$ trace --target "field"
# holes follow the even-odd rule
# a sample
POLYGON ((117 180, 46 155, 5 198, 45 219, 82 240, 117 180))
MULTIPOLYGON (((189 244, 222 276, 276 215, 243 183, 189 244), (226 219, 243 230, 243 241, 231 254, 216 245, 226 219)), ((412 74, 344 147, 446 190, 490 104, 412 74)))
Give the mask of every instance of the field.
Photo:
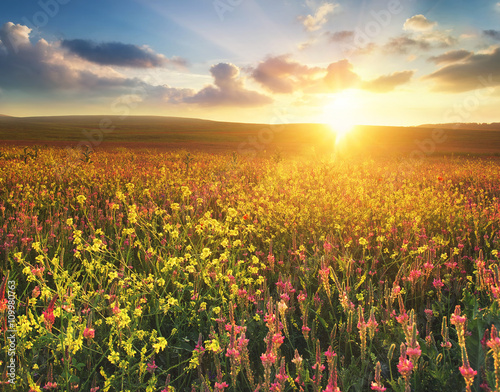
MULTIPOLYGON (((17 118, 0 116, 0 141, 5 145, 30 146, 39 145, 73 147, 80 145, 84 151, 87 144, 92 148, 106 149, 119 147, 168 150, 173 151, 183 149, 191 151, 230 152, 234 151, 241 155, 252 155, 278 151, 302 156, 321 155, 330 155, 334 152, 335 138, 330 128, 322 124, 251 124, 222 122, 184 118, 153 116, 74 116, 17 118)), ((343 142, 344 149, 349 151, 349 156, 376 157, 396 156, 418 158, 422 155, 440 156, 453 154, 491 156, 500 154, 500 124, 494 124, 489 127, 479 127, 473 124, 445 124, 436 126, 414 127, 357 126, 343 142)), ((277 116, 276 122, 286 118, 277 116)))
MULTIPOLYGON (((373 158, 304 154, 297 156, 283 153, 271 142, 269 152, 250 155, 220 151, 216 153, 115 148, 112 144, 95 152, 68 157, 68 150, 59 147, 23 148, 12 143, 1 148, 0 167, 0 314, 2 318, 1 370, 4 390, 23 391, 345 391, 423 391, 500 390, 500 273, 498 269, 500 244, 500 166, 494 156, 498 135, 491 132, 489 142, 467 134, 490 159, 446 155, 452 152, 466 152, 458 129, 447 135, 453 143, 436 144, 437 157, 383 157, 386 145, 373 158), (15 384, 7 385, 10 359, 9 350, 15 350, 15 384), (17 329, 13 346, 8 330, 17 329)), ((425 140, 433 130, 413 128, 425 140)), ((416 148, 412 140, 405 143, 404 153, 416 148)), ((237 146, 248 134, 228 145, 237 146)))

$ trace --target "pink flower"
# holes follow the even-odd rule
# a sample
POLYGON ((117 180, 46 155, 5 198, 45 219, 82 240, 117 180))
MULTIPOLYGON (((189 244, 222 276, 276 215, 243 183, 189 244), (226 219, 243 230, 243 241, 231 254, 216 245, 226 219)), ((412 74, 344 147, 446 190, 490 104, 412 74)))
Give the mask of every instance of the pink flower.
POLYGON ((328 351, 327 350, 324 354, 328 361, 329 361, 333 360, 334 356, 335 358, 337 354, 334 351, 331 346, 329 346, 328 351))
POLYGON ((47 382, 43 388, 44 389, 49 390, 58 388, 57 387, 57 383, 53 382, 47 382))
POLYGON ((223 390, 229 386, 226 382, 221 382, 223 383, 216 382, 214 386, 215 386, 215 390, 218 391, 225 391, 223 390))
POLYGON ((413 363, 408 359, 401 357, 400 356, 399 362, 397 366, 398 370, 403 377, 409 377, 413 369, 413 363))
POLYGON ((83 336, 88 339, 93 339, 95 335, 95 330, 91 328, 85 328, 84 333, 83 331, 83 336))
POLYGON ((477 371, 473 370, 470 366, 471 365, 467 365, 459 367, 459 369, 462 375, 465 379, 473 379, 476 374, 477 376, 477 371))
POLYGON ((460 306, 457 305, 453 314, 451 314, 450 320, 451 324, 456 325, 456 326, 465 324, 466 320, 467 320, 465 316, 461 316, 461 313, 460 306))
POLYGON ((371 384, 371 388, 372 390, 382 392, 386 391, 386 388, 382 385, 376 382, 372 382, 371 384))
POLYGON ((278 333, 273 335, 272 340, 274 344, 278 344, 281 345, 284 341, 284 336, 280 334, 282 333, 278 333))
POLYGON ((440 280, 442 279, 434 279, 433 282, 433 286, 437 289, 439 289, 443 287, 444 285, 442 281, 440 280))
POLYGON ((260 355, 260 358, 264 366, 268 365, 269 364, 274 364, 276 361, 277 357, 272 352, 268 352, 270 353, 260 355))
POLYGON ((155 369, 159 367, 155 364, 155 360, 153 360, 153 361, 147 364, 147 371, 150 373, 154 373, 155 369))

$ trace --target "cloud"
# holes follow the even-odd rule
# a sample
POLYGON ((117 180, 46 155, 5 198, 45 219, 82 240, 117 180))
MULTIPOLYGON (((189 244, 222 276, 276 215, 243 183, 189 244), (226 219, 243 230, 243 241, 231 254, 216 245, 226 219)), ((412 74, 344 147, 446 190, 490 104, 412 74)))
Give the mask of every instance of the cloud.
POLYGON ((427 19, 424 15, 420 14, 412 17, 406 20, 404 24, 404 30, 411 31, 427 31, 432 30, 436 25, 437 27, 437 22, 432 22, 427 19))
POLYGON ((301 16, 298 18, 302 23, 307 31, 316 31, 320 29, 328 20, 328 16, 334 13, 339 6, 339 4, 328 3, 324 3, 317 9, 314 15, 301 16))
MULTIPOLYGON (((212 67, 210 71, 215 80, 214 85, 208 86, 199 91, 187 88, 178 88, 167 85, 154 85, 137 78, 125 77, 107 64, 128 64, 128 66, 141 67, 159 66, 161 58, 148 51, 128 51, 129 46, 122 44, 115 48, 126 50, 117 50, 111 57, 108 51, 106 55, 100 53, 90 61, 75 55, 59 42, 50 43, 43 39, 35 43, 30 42, 30 30, 27 26, 17 25, 9 22, 0 27, 0 90, 5 91, 41 92, 45 95, 64 93, 64 98, 84 99, 88 97, 119 96, 121 100, 134 105, 141 101, 150 104, 197 104, 215 106, 259 106, 273 101, 267 96, 245 89, 237 67, 231 64, 219 64, 212 67)), ((78 41, 76 47, 81 51, 78 41)))
POLYGON ((245 89, 242 78, 239 77, 240 72, 239 68, 232 64, 224 63, 220 63, 211 67, 210 71, 214 79, 214 85, 207 86, 191 97, 184 98, 184 102, 200 104, 206 106, 218 106, 216 105, 245 107, 262 106, 271 103, 272 99, 257 92, 245 89))
POLYGON ((472 55, 473 53, 466 50, 452 50, 454 51, 449 51, 437 56, 433 56, 428 58, 428 61, 431 62, 438 64, 445 63, 450 63, 455 62, 466 59, 472 55))
POLYGON ((483 33, 486 36, 495 40, 499 40, 500 42, 500 31, 494 30, 484 30, 483 33))
POLYGON ((348 60, 344 59, 330 64, 327 68, 327 73, 324 78, 322 84, 327 88, 326 92, 335 92, 343 90, 348 88, 355 87, 361 80, 359 76, 353 70, 353 66, 348 60))
POLYGON ((425 40, 415 39, 405 35, 400 36, 391 38, 388 43, 383 48, 388 52, 398 53, 403 54, 407 54, 409 51, 412 52, 415 50, 423 50, 423 51, 431 49, 431 44, 425 40))
POLYGON ((395 72, 389 75, 384 75, 370 81, 365 82, 362 84, 362 88, 371 92, 384 93, 392 91, 398 86, 409 82, 414 74, 414 71, 401 71, 399 72, 395 72))
POLYGON ((452 92, 461 92, 473 90, 485 87, 490 87, 500 85, 500 67, 497 65, 500 64, 500 48, 496 48, 493 52, 472 55, 465 61, 460 63, 448 65, 424 77, 424 79, 434 81, 436 84, 434 88, 435 91, 452 92))
POLYGON ((342 31, 338 31, 334 33, 330 32, 325 33, 327 36, 330 42, 340 42, 351 41, 354 39, 355 33, 354 31, 348 30, 344 30, 342 31))
POLYGON ((135 86, 140 84, 140 80, 127 78, 108 68, 99 69, 90 67, 74 58, 67 58, 64 52, 57 43, 50 43, 43 39, 33 44, 29 39, 31 31, 28 27, 7 22, 0 29, 0 87, 9 90, 37 91, 66 90, 83 90, 90 91, 135 86))
POLYGON ((313 79, 324 70, 317 67, 308 67, 290 59, 288 55, 270 57, 261 63, 252 71, 252 77, 264 87, 274 93, 280 93, 289 94, 306 86, 311 84, 313 79))
POLYGON ((318 67, 311 67, 290 59, 288 55, 270 57, 260 63, 253 71, 251 76, 265 88, 273 93, 290 94, 299 91, 315 94, 320 93, 332 93, 355 86, 359 83, 360 78, 353 70, 352 64, 347 60, 343 60, 329 64, 326 68, 318 67))
POLYGON ((383 47, 385 51, 391 53, 408 54, 408 52, 422 51, 426 51, 437 48, 445 48, 453 46, 457 43, 457 39, 450 35, 450 31, 438 30, 434 27, 438 26, 437 22, 429 21, 424 15, 420 14, 407 19, 402 28, 408 32, 399 36, 391 38, 383 47))
POLYGON ((163 55, 156 53, 148 47, 122 43, 118 42, 97 43, 90 40, 76 39, 71 40, 65 40, 61 41, 61 46, 76 55, 91 62, 102 65, 111 65, 136 68, 145 68, 162 67, 170 63, 179 66, 186 66, 186 61, 179 58, 168 59, 163 55))
POLYGON ((306 94, 325 94, 334 93, 351 88, 359 88, 374 92, 389 92, 398 86, 408 82, 413 75, 415 71, 408 71, 396 72, 390 75, 381 76, 371 81, 365 81, 355 72, 351 63, 346 59, 331 63, 325 68, 308 66, 293 60, 287 55, 269 57, 254 69, 251 76, 265 88, 273 93, 290 94, 297 92, 302 92, 306 94))
POLYGON ((457 40, 446 32, 440 31, 429 31, 415 34, 406 34, 391 38, 383 47, 385 51, 391 53, 408 54, 408 52, 415 52, 416 50, 423 51, 428 51, 437 48, 445 48, 450 47, 456 44, 457 40))

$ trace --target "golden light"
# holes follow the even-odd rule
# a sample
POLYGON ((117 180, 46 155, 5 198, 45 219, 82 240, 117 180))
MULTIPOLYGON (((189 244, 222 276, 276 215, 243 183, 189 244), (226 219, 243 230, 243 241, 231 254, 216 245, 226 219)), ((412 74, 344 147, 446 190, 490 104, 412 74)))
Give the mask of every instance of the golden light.
POLYGON ((351 90, 346 90, 333 96, 330 102, 327 103, 324 107, 323 122, 331 127, 332 131, 336 134, 336 145, 353 129, 356 124, 357 119, 360 117, 359 108, 359 102, 357 98, 357 91, 351 90))

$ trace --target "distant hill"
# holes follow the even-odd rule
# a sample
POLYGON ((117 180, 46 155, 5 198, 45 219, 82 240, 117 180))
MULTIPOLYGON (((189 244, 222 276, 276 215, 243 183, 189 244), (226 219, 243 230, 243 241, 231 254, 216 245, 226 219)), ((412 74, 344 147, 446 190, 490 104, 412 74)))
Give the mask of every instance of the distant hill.
POLYGON ((418 126, 424 128, 431 128, 452 129, 456 129, 479 130, 491 130, 500 131, 500 123, 446 123, 444 124, 425 124, 418 126))
MULTIPOLYGON (((265 153, 279 150, 286 153, 313 154, 319 155, 332 153, 335 148, 335 134, 328 126, 321 124, 294 124, 274 125, 222 122, 188 118, 153 116, 91 116, 17 117, 0 116, 0 144, 19 145, 36 145, 74 146, 88 144, 95 148, 110 148, 115 147, 199 150, 216 152, 265 153)), ((439 154, 477 154, 500 155, 500 129, 489 128, 482 124, 476 124, 478 129, 470 129, 473 125, 459 127, 454 124, 429 125, 415 127, 358 126, 347 135, 340 148, 347 153, 366 156, 389 156, 394 155, 418 157, 439 154)))

